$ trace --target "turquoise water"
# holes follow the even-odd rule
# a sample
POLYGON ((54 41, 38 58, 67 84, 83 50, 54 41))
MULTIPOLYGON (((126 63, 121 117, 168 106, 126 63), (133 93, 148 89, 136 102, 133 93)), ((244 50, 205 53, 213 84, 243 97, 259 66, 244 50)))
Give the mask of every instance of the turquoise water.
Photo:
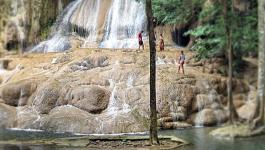
MULTIPOLYGON (((265 136, 260 136, 252 138, 243 139, 229 140, 223 140, 214 138, 209 135, 209 132, 215 128, 196 128, 198 129, 175 130, 160 131, 160 135, 173 135, 181 138, 187 141, 192 144, 187 146, 176 149, 179 150, 265 150, 265 136)), ((70 137, 77 136, 69 133, 60 133, 38 132, 23 131, 5 130, 0 130, 0 141, 6 141, 10 140, 25 141, 33 140, 50 139, 65 137, 70 137)), ((36 145, 10 145, 4 144, 0 146, 0 150, 66 150, 79 149, 81 148, 65 147, 54 146, 36 145)))

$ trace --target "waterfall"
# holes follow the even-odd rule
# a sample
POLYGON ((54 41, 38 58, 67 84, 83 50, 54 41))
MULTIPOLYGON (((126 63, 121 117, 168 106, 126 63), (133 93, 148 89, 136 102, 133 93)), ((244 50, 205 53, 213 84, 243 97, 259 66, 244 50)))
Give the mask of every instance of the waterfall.
MULTIPOLYGON (((76 31, 79 33, 83 31, 86 33, 80 33, 84 35, 85 39, 83 47, 87 47, 88 45, 86 44, 90 44, 97 41, 98 29, 98 20, 101 1, 102 0, 88 0, 90 1, 84 0, 81 4, 78 9, 74 14, 71 20, 71 23, 77 26, 77 28, 81 27, 82 29, 82 31, 76 31)), ((77 30, 79 30, 78 28, 77 30)))
POLYGON ((71 28, 70 22, 71 16, 72 16, 74 12, 82 1, 83 0, 76 0, 69 4, 68 6, 57 19, 57 20, 53 28, 54 31, 51 34, 51 38, 46 41, 41 42, 41 43, 34 47, 31 51, 34 52, 45 52, 43 53, 50 52, 58 52, 70 49, 71 45, 69 40, 70 30, 71 32, 70 26, 71 28))
POLYGON ((87 48, 95 47, 106 48, 137 48, 138 46, 137 34, 141 31, 146 31, 147 25, 147 21, 145 13, 145 8, 143 3, 132 0, 76 0, 71 3, 68 6, 61 14, 57 19, 56 23, 53 28, 56 29, 51 34, 49 39, 39 44, 32 49, 32 52, 59 52, 67 50, 71 48, 70 37, 73 35, 78 35, 83 42, 82 48, 87 48))
POLYGON ((135 48, 138 46, 137 41, 137 33, 143 30, 146 31, 146 18, 144 5, 140 2, 138 2, 134 0, 113 0, 112 5, 109 12, 106 26, 106 30, 103 41, 100 45, 100 47, 105 48, 135 48))

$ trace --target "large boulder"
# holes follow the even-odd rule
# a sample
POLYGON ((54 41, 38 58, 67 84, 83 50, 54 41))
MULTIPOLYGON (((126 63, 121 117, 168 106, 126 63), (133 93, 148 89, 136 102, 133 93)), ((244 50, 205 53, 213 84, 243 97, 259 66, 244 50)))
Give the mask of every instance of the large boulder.
POLYGON ((246 104, 242 106, 238 109, 237 110, 239 117, 243 119, 249 120, 253 118, 255 113, 256 107, 256 106, 255 102, 247 102, 246 104))
POLYGON ((96 113, 96 114, 100 113, 108 107, 110 97, 111 93, 105 89, 101 88, 97 86, 79 86, 81 87, 77 87, 72 90, 70 96, 71 96, 70 103, 71 105, 76 106, 76 107, 91 113, 96 113))
POLYGON ((100 125, 92 124, 91 116, 93 115, 81 110, 77 108, 72 106, 66 105, 67 106, 63 106, 57 107, 50 112, 46 117, 42 118, 41 124, 42 126, 40 127, 41 129, 55 132, 63 132, 80 133, 84 133, 85 131, 89 132, 90 131, 95 131, 95 129, 100 125))
POLYGON ((41 117, 38 113, 33 107, 29 106, 25 106, 21 107, 17 107, 17 116, 16 120, 17 124, 16 126, 17 128, 26 129, 39 129, 40 123, 40 121, 39 123, 41 117))
POLYGON ((32 99, 31 101, 33 106, 35 107, 38 112, 42 114, 46 114, 50 112, 49 111, 55 107, 58 99, 60 97, 60 93, 61 87, 59 82, 55 81, 48 81, 48 82, 44 84, 40 87, 37 89, 36 93, 32 99))
POLYGON ((0 96, 3 101, 8 105, 15 106, 22 106, 27 104, 28 100, 30 97, 35 91, 37 87, 37 83, 35 81, 31 80, 24 80, 17 82, 8 84, 4 86, 0 89, 0 96))
POLYGON ((118 113, 120 112, 110 113, 98 114, 94 115, 70 105, 63 106, 57 107, 51 110, 49 114, 41 119, 41 125, 40 129, 56 132, 68 132, 75 133, 100 134, 105 133, 103 134, 114 133, 124 133, 139 132, 146 131, 148 128, 147 124, 147 120, 141 120, 139 116, 133 115, 133 113, 118 113))
POLYGON ((232 101, 234 102, 233 103, 236 109, 237 109, 244 105, 245 103, 245 101, 240 100, 236 99, 232 101))
POLYGON ((195 96, 195 87, 191 86, 193 85, 185 84, 172 84, 168 86, 163 86, 158 88, 158 109, 159 113, 163 116, 167 116, 171 113, 176 113, 180 112, 178 108, 181 108, 177 106, 181 106, 183 107, 181 112, 185 114, 185 116, 188 112, 189 114, 188 109, 190 107, 195 96))
POLYGON ((219 124, 224 122, 225 120, 226 122, 227 117, 224 111, 219 109, 215 110, 208 108, 206 108, 201 111, 197 113, 192 114, 190 117, 189 122, 196 126, 211 126, 219 124))
POLYGON ((0 128, 11 128, 15 127, 16 123, 16 108, 14 107, 3 104, 0 103, 0 128))

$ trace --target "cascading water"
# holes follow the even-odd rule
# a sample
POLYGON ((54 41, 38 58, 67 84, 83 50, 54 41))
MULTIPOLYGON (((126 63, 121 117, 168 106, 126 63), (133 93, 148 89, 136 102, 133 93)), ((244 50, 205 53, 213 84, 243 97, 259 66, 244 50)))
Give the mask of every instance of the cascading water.
POLYGON ((146 18, 144 5, 140 2, 137 2, 133 0, 113 0, 109 13, 106 26, 106 30, 103 41, 100 46, 100 47, 105 48, 135 48, 138 46, 137 41, 137 33, 138 33, 143 30, 145 31, 146 29, 146 18))
POLYGON ((77 10, 74 14, 71 20, 71 23, 77 26, 76 32, 83 34, 85 38, 83 47, 90 46, 86 44, 90 44, 93 43, 97 41, 98 29, 98 19, 101 1, 99 0, 92 0, 88 1, 87 0, 83 1, 77 10), (79 27, 82 28, 80 32, 80 30, 79 27), (85 33, 80 33, 83 32, 85 33))
POLYGON ((34 52, 45 52, 43 53, 50 52, 58 52, 66 50, 70 48, 71 46, 69 39, 70 31, 71 31, 70 28, 71 26, 70 21, 71 17, 75 11, 82 1, 83 0, 77 0, 68 5, 68 6, 57 19, 56 23, 54 26, 54 30, 51 35, 51 37, 49 40, 41 42, 41 43, 34 47, 31 51, 34 52))
POLYGON ((48 40, 40 43, 40 44, 33 48, 32 52, 59 52, 64 51, 71 48, 71 46, 69 38, 74 34, 80 36, 83 43, 82 47, 85 48, 93 47, 110 48, 138 48, 137 37, 138 32, 142 31, 146 31, 147 24, 144 5, 142 2, 138 2, 134 0, 111 0, 113 1, 105 0, 75 0, 65 9, 57 19, 56 23, 54 26, 54 31, 48 40))

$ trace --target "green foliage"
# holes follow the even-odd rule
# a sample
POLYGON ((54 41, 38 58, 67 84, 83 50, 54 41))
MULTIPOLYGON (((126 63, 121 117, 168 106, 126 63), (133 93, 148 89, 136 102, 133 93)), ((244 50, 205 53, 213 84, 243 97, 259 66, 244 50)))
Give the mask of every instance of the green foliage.
POLYGON ((217 54, 225 54, 227 50, 226 45, 227 38, 225 32, 226 34, 226 23, 232 30, 232 44, 234 51, 234 55, 236 59, 235 62, 237 64, 241 64, 242 57, 250 52, 257 52, 258 41, 257 22, 257 11, 255 6, 247 13, 240 13, 236 11, 233 14, 230 10, 228 13, 228 20, 224 20, 222 3, 215 2, 212 6, 205 8, 200 12, 199 17, 200 22, 201 20, 201 25, 187 32, 186 35, 192 36, 196 38, 195 44, 193 45, 192 50, 198 52, 199 59, 204 58, 212 57, 217 54))
POLYGON ((235 51, 241 55, 243 55, 254 52, 255 53, 257 53, 258 41, 258 33, 257 26, 258 20, 257 13, 257 9, 253 9, 249 14, 243 15, 237 15, 234 17, 235 23, 234 27, 233 40, 233 44, 235 51))
MULTIPOLYGON (((153 6, 154 16, 157 20, 159 24, 179 24, 186 23, 192 18, 193 8, 193 4, 192 0, 153 0, 153 6)), ((195 0, 197 1, 199 0, 195 0)))
POLYGON ((228 12, 228 16, 227 20, 224 20, 223 12, 223 8, 222 1, 211 1, 211 2, 203 0, 153 0, 153 6, 154 16, 157 20, 159 24, 186 24, 193 20, 192 22, 200 22, 198 26, 190 30, 184 35, 188 36, 192 36, 196 38, 195 44, 193 45, 192 50, 198 52, 198 57, 201 59, 205 58, 212 57, 217 54, 225 54, 227 49, 226 48, 226 24, 232 29, 232 43, 234 50, 234 55, 237 60, 234 62, 240 62, 241 58, 249 53, 256 53, 258 44, 257 19, 257 0, 249 0, 251 5, 249 10, 245 12, 241 12, 236 10, 233 14, 231 11, 231 0, 228 0, 228 4, 230 7, 228 12))
POLYGON ((199 14, 199 17, 202 23, 202 25, 197 27, 196 28, 191 30, 184 34, 189 35, 195 37, 196 39, 195 43, 191 49, 197 52, 198 54, 199 59, 202 59, 210 57, 218 53, 222 53, 226 44, 225 25, 225 23, 223 17, 219 15, 221 9, 219 4, 219 6, 212 6, 205 9, 199 14))

